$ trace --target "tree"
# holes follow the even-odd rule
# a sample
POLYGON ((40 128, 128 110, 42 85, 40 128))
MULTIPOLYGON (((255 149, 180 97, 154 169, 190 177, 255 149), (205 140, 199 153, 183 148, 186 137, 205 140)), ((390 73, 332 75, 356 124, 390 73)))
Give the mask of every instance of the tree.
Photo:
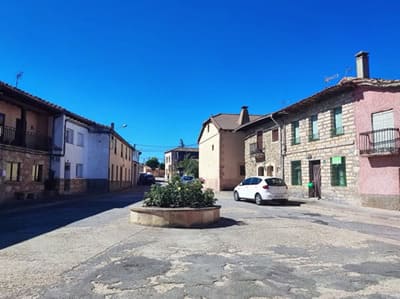
POLYGON ((159 167, 161 170, 165 170, 165 163, 161 162, 159 165, 159 167))
POLYGON ((180 161, 179 163, 179 167, 182 167, 184 171, 184 174, 189 175, 191 175, 197 178, 198 178, 199 169, 198 160, 190 158, 190 155, 186 155, 184 159, 185 160, 180 161))
POLYGON ((157 157, 152 157, 150 158, 146 161, 145 165, 149 167, 153 170, 155 170, 158 166, 159 168, 160 163, 157 157))

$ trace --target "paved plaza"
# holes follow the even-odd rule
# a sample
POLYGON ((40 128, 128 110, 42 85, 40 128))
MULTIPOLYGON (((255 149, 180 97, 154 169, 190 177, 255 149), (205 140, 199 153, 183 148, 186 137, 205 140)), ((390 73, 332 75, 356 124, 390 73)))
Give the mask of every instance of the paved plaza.
POLYGON ((268 205, 258 206, 250 202, 234 202, 230 192, 218 193, 222 219, 219 223, 205 229, 185 229, 145 227, 129 223, 129 206, 141 205, 142 191, 129 191, 121 193, 78 198, 35 206, 0 211, 0 298, 227 298, 400 298, 400 212, 366 208, 349 207, 324 201, 309 200, 303 201, 291 199, 287 205, 268 205))

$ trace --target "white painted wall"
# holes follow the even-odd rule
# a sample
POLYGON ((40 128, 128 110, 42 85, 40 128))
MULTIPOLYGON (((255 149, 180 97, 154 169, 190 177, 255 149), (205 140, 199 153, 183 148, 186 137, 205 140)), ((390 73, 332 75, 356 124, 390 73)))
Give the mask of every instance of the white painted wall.
POLYGON ((89 165, 88 161, 89 151, 89 136, 88 129, 83 125, 78 125, 67 118, 66 125, 66 130, 71 129, 74 131, 73 144, 65 142, 65 153, 64 158, 60 159, 61 163, 61 170, 60 172, 64 179, 64 164, 68 161, 71 165, 70 171, 71 175, 70 178, 72 179, 76 178, 76 164, 83 164, 83 178, 89 178, 89 165), (78 132, 83 134, 84 138, 84 146, 77 146, 78 137, 78 132))
POLYGON ((54 154, 58 154, 62 155, 53 157, 51 167, 55 174, 55 178, 64 178, 64 171, 65 163, 68 162, 71 164, 70 172, 71 174, 70 178, 72 179, 76 178, 76 164, 83 164, 83 178, 90 179, 108 179, 109 145, 109 137, 108 133, 98 133, 90 132, 87 126, 74 121, 63 115, 56 119, 54 125, 54 145, 61 149, 57 151, 53 151, 54 154), (65 129, 72 129, 74 132, 73 145, 64 141, 65 135, 65 129), (84 141, 82 146, 78 146, 78 133, 82 133, 84 141), (63 151, 64 149, 64 154, 62 157, 63 151))
POLYGON ((205 179, 204 186, 218 191, 220 188, 220 133, 213 123, 209 123, 204 129, 199 141, 199 177, 205 179))
POLYGON ((109 134, 103 133, 89 133, 88 138, 88 148, 87 161, 88 167, 87 177, 93 179, 108 179, 109 155, 109 134))

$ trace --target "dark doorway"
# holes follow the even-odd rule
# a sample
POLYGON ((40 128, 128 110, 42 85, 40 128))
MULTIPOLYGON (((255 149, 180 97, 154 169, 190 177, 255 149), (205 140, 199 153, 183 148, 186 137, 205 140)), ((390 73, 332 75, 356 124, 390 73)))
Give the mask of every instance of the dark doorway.
POLYGON ((66 191, 66 192, 70 191, 71 175, 71 164, 68 162, 65 163, 64 172, 64 191, 66 191))
POLYGON ((3 142, 4 131, 5 127, 5 114, 0 113, 0 142, 3 142))
POLYGON ((264 176, 264 167, 259 167, 258 170, 258 176, 264 176))
POLYGON ((309 162, 309 179, 311 183, 312 181, 312 186, 309 187, 309 197, 317 197, 319 200, 321 197, 321 173, 320 160, 314 160, 309 162))

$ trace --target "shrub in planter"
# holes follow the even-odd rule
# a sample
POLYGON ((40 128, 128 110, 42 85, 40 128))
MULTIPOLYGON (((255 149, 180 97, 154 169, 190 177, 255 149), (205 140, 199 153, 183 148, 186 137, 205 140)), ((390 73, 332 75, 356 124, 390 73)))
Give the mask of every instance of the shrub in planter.
POLYGON ((195 208, 210 207, 214 205, 216 201, 214 193, 211 189, 202 190, 202 185, 200 181, 196 180, 193 182, 185 184, 180 181, 179 177, 174 177, 170 183, 166 186, 152 185, 150 191, 145 194, 144 206, 151 206, 169 208, 177 208, 188 207, 195 208))

